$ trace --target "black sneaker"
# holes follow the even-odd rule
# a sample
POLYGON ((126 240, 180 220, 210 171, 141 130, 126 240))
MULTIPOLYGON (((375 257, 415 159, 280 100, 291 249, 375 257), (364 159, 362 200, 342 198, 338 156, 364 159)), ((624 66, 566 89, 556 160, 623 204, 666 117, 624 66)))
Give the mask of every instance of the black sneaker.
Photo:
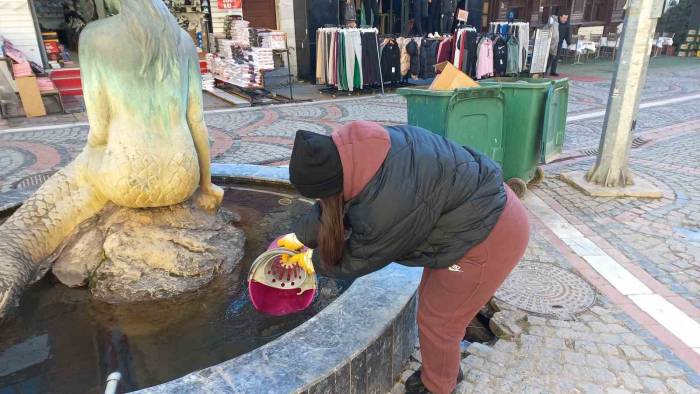
POLYGON ((550 76, 557 77, 561 75, 557 73, 550 73, 550 76))
MULTIPOLYGON (((419 369, 411 375, 406 381, 405 386, 405 394, 429 394, 430 392, 424 385, 421 379, 421 369, 419 369)), ((462 369, 460 368, 457 379, 457 385, 464 379, 464 375, 462 369)))

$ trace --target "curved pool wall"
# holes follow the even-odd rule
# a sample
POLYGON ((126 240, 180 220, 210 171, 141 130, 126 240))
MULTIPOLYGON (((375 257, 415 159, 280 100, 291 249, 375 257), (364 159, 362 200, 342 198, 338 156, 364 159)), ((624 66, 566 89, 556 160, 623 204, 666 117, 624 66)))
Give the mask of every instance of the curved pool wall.
MULTIPOLYGON (((248 353, 166 383, 137 391, 141 394, 171 393, 175 392, 264 393, 384 393, 390 390, 404 368, 417 342, 416 311, 417 299, 416 292, 423 270, 393 264, 383 269, 358 279, 337 299, 311 319, 277 339, 248 353)), ((256 183, 290 188, 287 168, 237 164, 212 164, 212 177, 216 183, 256 183)), ((28 197, 29 193, 18 193, 0 206, 0 215, 11 212, 28 197)))

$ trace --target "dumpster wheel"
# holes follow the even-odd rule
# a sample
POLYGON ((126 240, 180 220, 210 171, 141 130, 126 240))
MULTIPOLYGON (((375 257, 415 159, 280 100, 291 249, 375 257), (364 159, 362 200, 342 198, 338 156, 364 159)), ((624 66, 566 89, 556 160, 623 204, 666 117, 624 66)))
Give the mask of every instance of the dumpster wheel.
POLYGON ((545 174, 543 169, 540 166, 536 167, 534 177, 529 181, 527 185, 528 187, 540 185, 543 182, 545 178, 545 174))
POLYGON ((527 190, 527 184, 526 182, 519 178, 511 178, 506 181, 506 183, 517 196, 522 199, 524 196, 527 190))

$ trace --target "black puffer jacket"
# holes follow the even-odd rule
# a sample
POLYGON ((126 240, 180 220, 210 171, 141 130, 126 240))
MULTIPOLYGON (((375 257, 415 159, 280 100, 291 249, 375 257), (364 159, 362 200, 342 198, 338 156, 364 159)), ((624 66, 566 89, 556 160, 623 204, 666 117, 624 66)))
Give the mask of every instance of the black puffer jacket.
MULTIPOLYGON (((359 193, 346 203, 346 222, 350 228, 342 259, 337 266, 326 266, 319 261, 318 253, 314 253, 314 265, 319 273, 333 277, 357 277, 377 270, 392 262, 410 266, 441 268, 450 267, 471 248, 486 238, 498 220, 506 202, 506 197, 501 170, 495 162, 480 153, 457 145, 426 130, 413 126, 386 127, 391 145, 383 162, 359 193)), ((295 234, 306 246, 315 247, 321 209, 317 203, 313 210, 295 225, 295 234)), ((356 138, 345 147, 338 146, 339 151, 351 149, 349 156, 356 160, 363 160, 362 154, 368 147, 356 138)), ((353 177, 353 164, 343 161, 344 177, 353 177)), ((377 144, 376 138, 370 143, 377 144)))
POLYGON ((411 40, 410 42, 406 44, 406 50, 410 57, 410 69, 409 74, 412 76, 416 76, 419 74, 420 70, 419 47, 415 40, 411 40))

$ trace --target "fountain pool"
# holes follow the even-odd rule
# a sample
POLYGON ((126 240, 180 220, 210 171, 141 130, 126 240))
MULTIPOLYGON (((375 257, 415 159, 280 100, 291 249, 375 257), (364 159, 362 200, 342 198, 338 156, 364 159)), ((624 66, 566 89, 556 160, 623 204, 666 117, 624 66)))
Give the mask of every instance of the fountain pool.
POLYGON ((273 317, 260 314, 254 310, 247 296, 245 280, 248 269, 254 260, 276 236, 290 231, 290 225, 308 209, 309 203, 288 190, 270 186, 231 185, 227 187, 223 207, 237 213, 241 220, 238 224, 246 233, 245 257, 230 275, 216 279, 210 285, 195 293, 167 301, 138 304, 111 305, 91 300, 87 290, 67 288, 48 275, 25 293, 16 317, 0 326, 0 393, 98 393, 103 391, 106 377, 113 371, 121 371, 123 378, 120 388, 127 391, 153 386, 239 356, 275 339, 306 321, 329 304, 349 286, 351 282, 320 278, 319 295, 311 307, 304 312, 284 317, 273 317))

